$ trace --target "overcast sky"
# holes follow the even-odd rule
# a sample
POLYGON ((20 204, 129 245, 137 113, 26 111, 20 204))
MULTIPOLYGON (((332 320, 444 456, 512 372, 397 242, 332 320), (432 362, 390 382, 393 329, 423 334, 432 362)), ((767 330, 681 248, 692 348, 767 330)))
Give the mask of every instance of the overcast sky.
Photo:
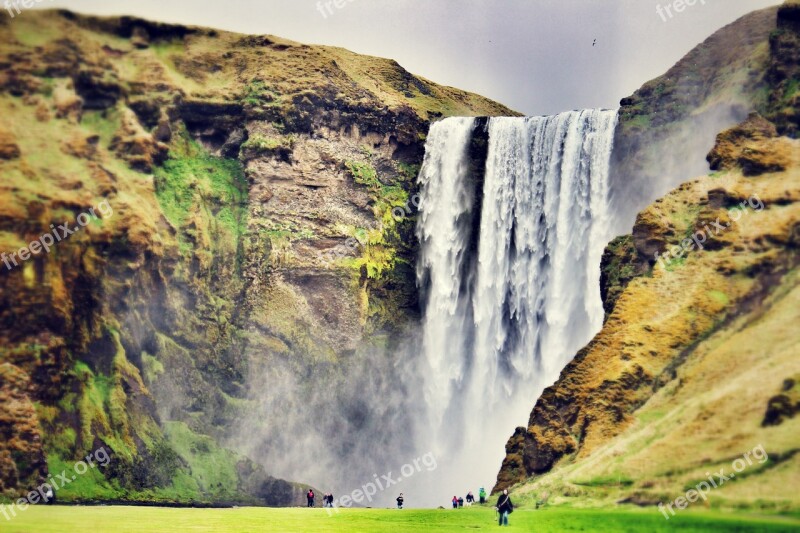
POLYGON ((139 0, 132 2, 117 0, 44 0, 42 7, 62 7, 89 14, 131 14, 155 20, 213 27, 254 34, 272 34, 303 42, 341 46, 360 53, 394 58, 408 70, 437 82, 480 93, 527 114, 550 114, 569 109, 618 106, 618 101, 647 81, 662 74, 690 50, 719 28, 753 10, 779 4, 780 0, 695 0, 695 4, 669 16, 664 8, 677 0, 336 0, 344 7, 338 8, 330 1, 332 13, 316 0, 139 0))

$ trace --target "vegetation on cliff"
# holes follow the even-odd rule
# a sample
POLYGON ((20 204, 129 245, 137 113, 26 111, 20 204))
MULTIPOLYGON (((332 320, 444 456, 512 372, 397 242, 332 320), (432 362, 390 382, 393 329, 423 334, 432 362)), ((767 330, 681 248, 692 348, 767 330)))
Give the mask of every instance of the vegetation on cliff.
POLYGON ((248 379, 277 358, 302 367, 320 359, 335 361, 372 332, 398 331, 413 313, 413 276, 407 263, 414 245, 409 222, 396 221, 390 209, 407 200, 429 120, 452 114, 512 114, 510 110, 484 98, 417 78, 391 60, 359 56, 342 49, 304 45, 270 36, 251 36, 123 18, 84 17, 65 11, 35 11, 15 19, 0 17, 0 111, 0 251, 12 253, 56 223, 74 224, 77 216, 105 198, 113 209, 112 217, 98 219, 55 249, 11 270, 0 268, 0 497, 14 498, 102 445, 113 456, 109 470, 94 471, 59 492, 65 501, 107 500, 286 505, 300 500, 305 487, 270 477, 260 466, 230 449, 228 432, 253 405, 248 379), (347 161, 370 166, 375 172, 356 180, 347 161), (326 252, 341 249, 341 261, 325 262, 326 252), (329 301, 307 291, 308 285, 330 295, 329 301), (342 248, 348 237, 358 238, 359 247, 342 248))

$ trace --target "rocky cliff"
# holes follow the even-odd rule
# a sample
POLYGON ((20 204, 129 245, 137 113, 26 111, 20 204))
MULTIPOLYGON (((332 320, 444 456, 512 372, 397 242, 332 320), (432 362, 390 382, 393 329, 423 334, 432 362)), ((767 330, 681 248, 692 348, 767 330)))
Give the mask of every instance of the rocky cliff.
POLYGON ((304 45, 270 36, 251 36, 123 18, 95 18, 50 11, 0 18, 0 252, 16 259, 0 269, 0 494, 14 498, 102 446, 113 458, 106 470, 96 470, 59 490, 59 499, 71 501, 107 500, 285 505, 298 501, 305 487, 277 479, 243 454, 229 428, 245 431, 259 422, 246 419, 262 387, 278 387, 281 376, 262 382, 275 367, 290 367, 292 374, 342 382, 343 367, 362 363, 359 344, 390 343, 416 315, 413 263, 414 180, 429 122, 441 116, 514 114, 497 103, 411 75, 394 61, 360 56, 342 49, 304 45), (40 249, 25 261, 20 249, 64 223, 76 230, 46 253, 40 249))
MULTIPOLYGON (((601 268, 606 321, 602 331, 580 352, 536 403, 527 427, 519 427, 509 441, 495 490, 522 483, 515 493, 532 503, 621 502, 648 504, 671 501, 721 467, 730 472, 732 462, 761 445, 769 458, 748 464, 746 472, 714 492, 709 505, 785 510, 797 509, 798 432, 796 383, 799 367, 798 352, 798 267, 800 240, 800 143, 797 139, 797 63, 800 4, 789 1, 774 14, 774 30, 769 34, 758 78, 766 84, 758 107, 765 116, 753 113, 744 122, 719 134, 708 158, 713 173, 681 185, 639 213, 631 235, 618 238, 607 249, 601 268)), ((617 133, 625 147, 633 144, 630 122, 617 133)), ((676 154, 661 153, 668 169, 676 154)), ((660 166, 647 166, 648 175, 658 174, 660 166)), ((622 114, 632 102, 623 100, 622 114)), ((630 168, 642 162, 622 162, 630 168)))
POLYGON ((792 80, 770 68, 773 56, 780 55, 785 34, 778 26, 777 8, 768 8, 747 15, 718 31, 692 50, 665 74, 647 83, 620 103, 619 119, 611 165, 612 203, 615 211, 621 214, 618 233, 628 233, 639 211, 690 177, 707 172, 706 155, 713 146, 715 134, 744 120, 752 109, 764 112, 781 80, 792 80))

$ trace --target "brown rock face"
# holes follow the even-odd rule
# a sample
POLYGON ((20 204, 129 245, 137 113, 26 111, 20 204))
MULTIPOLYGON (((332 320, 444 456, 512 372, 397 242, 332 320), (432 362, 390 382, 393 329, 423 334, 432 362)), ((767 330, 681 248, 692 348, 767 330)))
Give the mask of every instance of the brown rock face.
POLYGON ((712 171, 729 170, 740 167, 745 176, 753 176, 765 173, 785 170, 787 166, 791 161, 791 154, 784 149, 782 143, 773 141, 778 135, 775 125, 754 112, 745 122, 718 135, 717 143, 707 157, 712 171))
POLYGON ((4 159, 9 160, 18 158, 20 155, 20 148, 16 143, 13 134, 4 130, 0 130, 0 159, 4 159))
POLYGON ((110 147, 120 158, 125 160, 135 169, 144 172, 150 172, 155 164, 162 163, 166 157, 168 149, 166 145, 155 140, 152 135, 143 129, 134 112, 128 109, 123 112, 120 129, 115 134, 111 141, 110 147))
POLYGON ((787 0, 778 10, 777 21, 777 29, 770 36, 770 63, 766 78, 771 88, 768 105, 764 113, 769 119, 775 123, 779 133, 794 138, 798 138, 798 124, 800 124, 800 91, 797 86, 800 81, 800 4, 791 0, 787 0))
POLYGON ((796 376, 785 380, 780 394, 773 397, 769 400, 762 424, 764 426, 777 426, 794 417, 800 410, 800 376, 796 376))
POLYGON ((41 439, 38 419, 29 392, 30 384, 28 376, 17 367, 9 363, 0 362, 0 494, 11 497, 22 496, 25 487, 33 487, 45 482, 47 475, 47 465, 41 439))

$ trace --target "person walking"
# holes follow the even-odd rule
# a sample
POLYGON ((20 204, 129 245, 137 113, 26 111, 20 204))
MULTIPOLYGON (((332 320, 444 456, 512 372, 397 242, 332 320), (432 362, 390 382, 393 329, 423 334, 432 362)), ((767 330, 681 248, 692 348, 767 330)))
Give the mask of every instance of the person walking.
POLYGON ((397 506, 398 509, 402 509, 403 508, 404 498, 403 493, 399 493, 401 494, 396 498, 397 506))
POLYGON ((461 508, 462 508, 464 503, 464 499, 463 497, 459 497, 458 500, 458 507, 461 508))
POLYGON ((309 508, 314 507, 314 503, 315 495, 313 491, 313 489, 309 489, 308 493, 307 494, 307 505, 309 508))
POLYGON ((469 491, 466 497, 466 504, 468 507, 470 506, 474 503, 475 499, 473 493, 470 491, 469 491))
POLYGON ((457 496, 453 496, 452 501, 453 510, 458 508, 458 501, 457 496))
POLYGON ((499 518, 498 518, 500 526, 508 526, 508 517, 513 511, 513 504, 511 501, 510 496, 507 489, 504 489, 503 493, 499 496, 496 508, 499 514, 499 518))
POLYGON ((479 491, 479 503, 482 504, 486 503, 486 492, 484 488, 480 486, 479 491))

